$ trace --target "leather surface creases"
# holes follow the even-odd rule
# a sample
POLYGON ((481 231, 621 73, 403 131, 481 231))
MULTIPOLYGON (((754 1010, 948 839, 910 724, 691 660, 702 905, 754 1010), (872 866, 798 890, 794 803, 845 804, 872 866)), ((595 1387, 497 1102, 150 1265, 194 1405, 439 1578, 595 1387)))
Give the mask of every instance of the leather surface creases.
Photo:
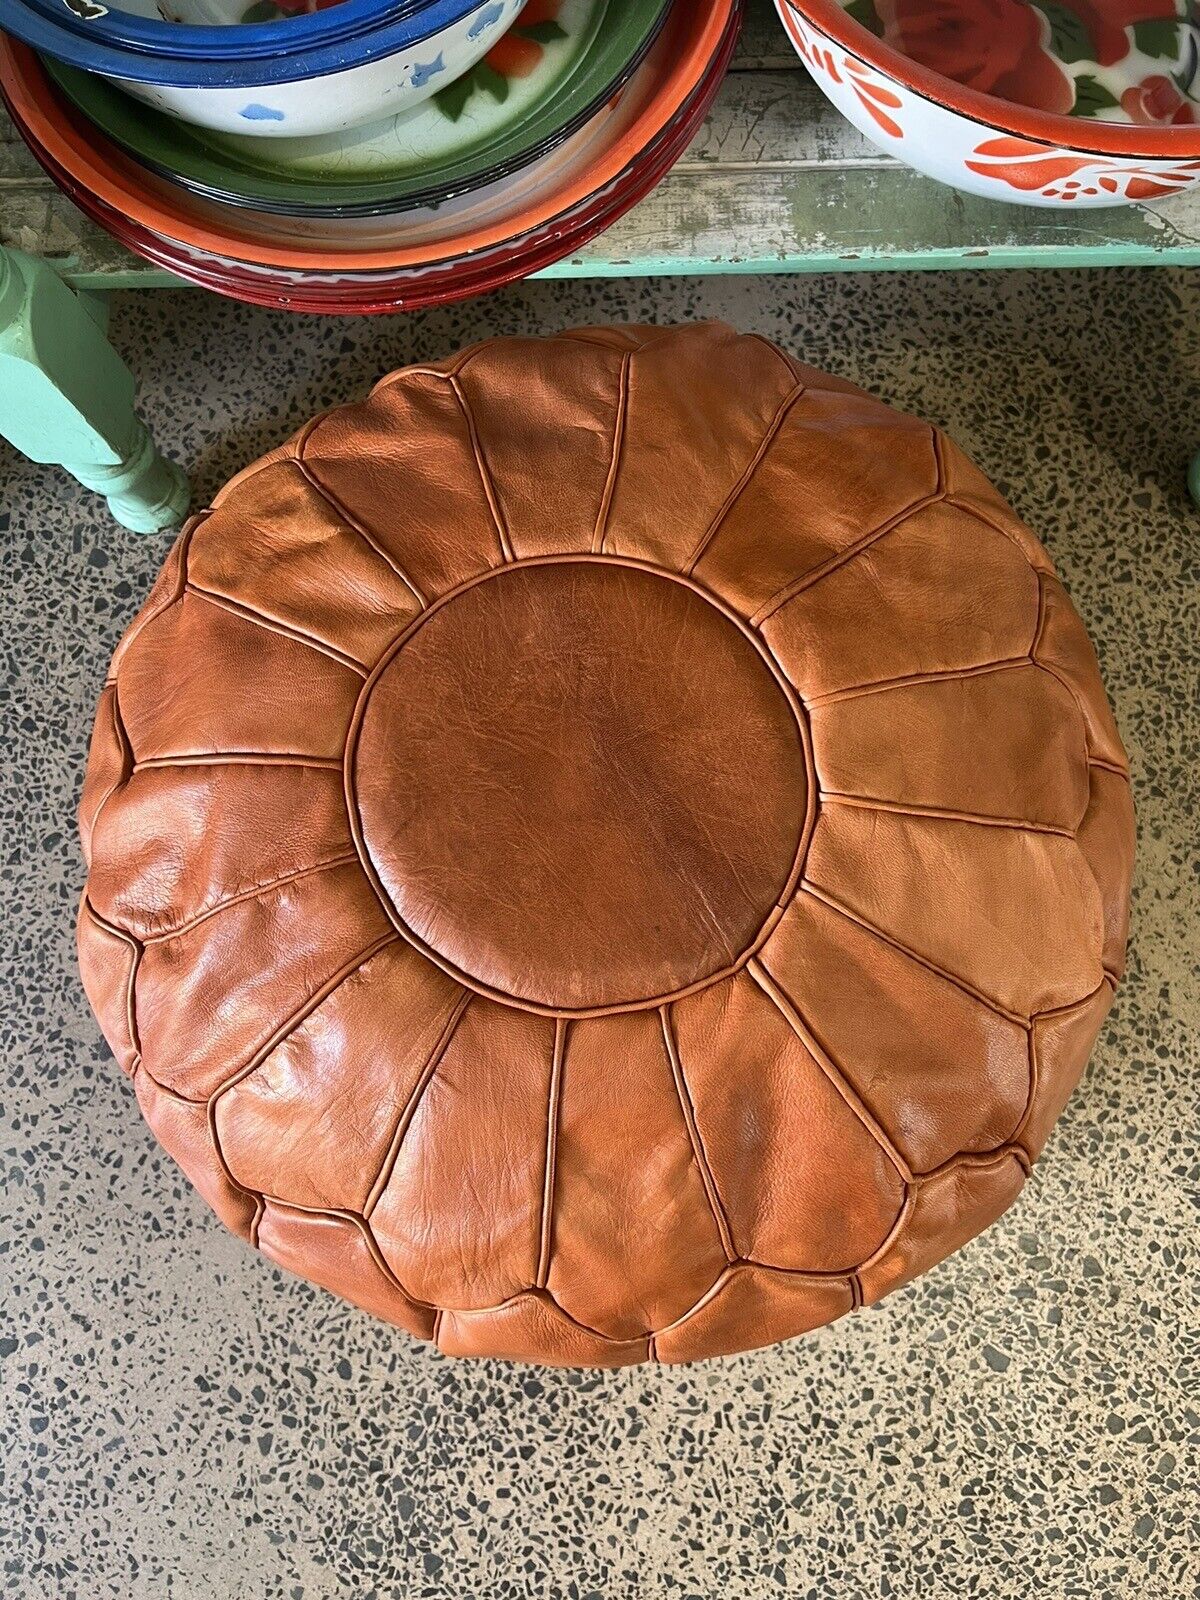
POLYGON ((492 341, 383 379, 364 402, 325 413, 235 479, 185 528, 117 651, 101 695, 78 818, 89 878, 77 925, 88 999, 150 1126, 214 1212, 268 1258, 450 1353, 596 1367, 698 1360, 785 1339, 876 1301, 957 1249, 1012 1205, 1085 1067, 1124 968, 1135 841, 1128 764, 1087 635, 1043 547, 949 438, 757 338, 711 323, 492 341))

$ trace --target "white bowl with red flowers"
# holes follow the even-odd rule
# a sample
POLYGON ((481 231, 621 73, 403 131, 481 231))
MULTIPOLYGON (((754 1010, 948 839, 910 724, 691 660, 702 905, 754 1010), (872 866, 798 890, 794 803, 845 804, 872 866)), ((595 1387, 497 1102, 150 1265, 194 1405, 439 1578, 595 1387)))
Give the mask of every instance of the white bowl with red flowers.
POLYGON ((1044 206, 1095 207, 1164 198, 1200 183, 1200 0, 840 0, 774 0, 791 40, 826 96, 874 143, 932 177, 983 197, 1044 206))

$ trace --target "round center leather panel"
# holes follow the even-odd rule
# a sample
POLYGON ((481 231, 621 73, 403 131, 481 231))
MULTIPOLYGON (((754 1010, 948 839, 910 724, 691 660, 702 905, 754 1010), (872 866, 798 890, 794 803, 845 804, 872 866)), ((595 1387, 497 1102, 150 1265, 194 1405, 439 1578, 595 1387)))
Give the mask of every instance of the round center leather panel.
POLYGON ((734 969, 765 937, 798 874, 811 786, 799 708, 750 631, 679 576, 605 559, 571 559, 504 568, 448 598, 399 639, 364 690, 346 771, 365 860, 406 937, 471 986, 521 1005, 566 1014, 656 1006, 734 969))

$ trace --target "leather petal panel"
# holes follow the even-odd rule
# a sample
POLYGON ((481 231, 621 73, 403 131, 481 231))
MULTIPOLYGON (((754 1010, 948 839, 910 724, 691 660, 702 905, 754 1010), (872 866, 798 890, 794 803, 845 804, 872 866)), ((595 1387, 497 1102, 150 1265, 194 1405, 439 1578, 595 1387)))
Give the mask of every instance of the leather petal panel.
POLYGON ((555 1022, 475 997, 469 1002, 418 1103, 371 1221, 382 1252, 398 1278, 419 1299, 449 1309, 481 1309, 499 1304, 533 1285, 538 1271, 555 1022))
POLYGON ((613 1338, 636 1338, 676 1320, 704 1294, 725 1268, 726 1260, 676 1086, 658 1012, 650 1011, 571 1024, 567 1032, 558 1122, 548 1289, 569 1315, 613 1338))
POLYGON ((875 1250, 888 1231, 903 1197, 903 1182, 879 1144, 805 1046, 779 1008, 749 975, 744 973, 672 1007, 681 1066, 694 1107, 698 1130, 739 1256, 773 1266, 817 1272, 848 1272, 875 1250))

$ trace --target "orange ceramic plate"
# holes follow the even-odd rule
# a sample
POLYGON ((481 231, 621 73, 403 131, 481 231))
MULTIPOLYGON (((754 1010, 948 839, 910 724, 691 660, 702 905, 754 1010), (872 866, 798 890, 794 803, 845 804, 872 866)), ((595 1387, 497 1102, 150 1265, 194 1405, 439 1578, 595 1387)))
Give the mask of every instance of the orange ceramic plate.
POLYGON ((558 217, 534 234, 463 261, 418 269, 333 274, 312 270, 300 272, 254 266, 218 257, 199 259, 197 253, 152 233, 121 213, 114 212, 64 174, 25 128, 21 130, 46 169, 86 214, 146 259, 210 290, 254 303, 285 309, 331 313, 393 312, 444 303, 488 291, 559 259, 602 230, 656 185, 686 147, 717 92, 735 42, 740 12, 731 23, 711 68, 674 122, 606 189, 566 216, 558 217))
POLYGON ((313 228, 311 241, 290 242, 269 236, 279 220, 243 210, 233 213, 178 192, 139 169, 59 96, 33 51, 0 35, 0 85, 19 125, 73 183, 151 231, 196 249, 267 266, 344 271, 415 267, 499 246, 577 205, 616 178, 679 114, 717 55, 739 0, 676 0, 662 36, 624 92, 636 108, 633 115, 613 120, 620 128, 609 141, 599 137, 586 162, 567 163, 561 182, 551 180, 472 230, 466 210, 461 230, 414 246, 410 219, 397 218, 395 239, 363 249, 339 218, 313 228))

